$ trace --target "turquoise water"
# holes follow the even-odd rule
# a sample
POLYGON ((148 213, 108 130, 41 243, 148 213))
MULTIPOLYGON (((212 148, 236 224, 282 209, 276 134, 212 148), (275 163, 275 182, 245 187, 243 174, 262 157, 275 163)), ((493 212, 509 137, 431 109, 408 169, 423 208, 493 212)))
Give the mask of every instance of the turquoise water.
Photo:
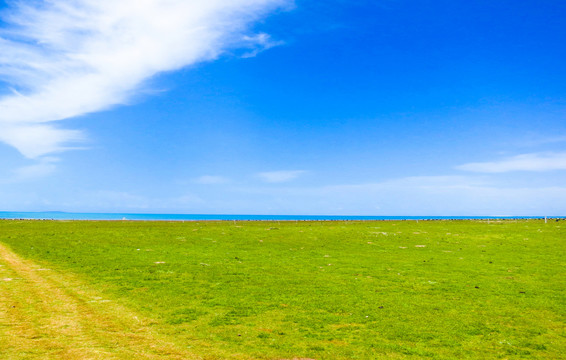
POLYGON ((353 216, 331 215, 237 215, 223 214, 219 215, 209 214, 146 214, 124 213, 82 213, 60 212, 0 212, 0 219, 42 219, 65 220, 136 220, 187 221, 210 220, 237 220, 244 221, 265 220, 288 221, 321 221, 344 220, 421 220, 444 219, 505 219, 544 218, 544 216, 353 216))

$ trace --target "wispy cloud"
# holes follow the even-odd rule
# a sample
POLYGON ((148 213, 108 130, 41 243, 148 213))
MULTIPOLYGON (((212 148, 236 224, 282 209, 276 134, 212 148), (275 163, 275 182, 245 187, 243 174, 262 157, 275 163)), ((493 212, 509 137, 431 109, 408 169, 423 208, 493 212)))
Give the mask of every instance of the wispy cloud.
MULTIPOLYGON (((472 175, 470 176, 421 176, 392 179, 380 182, 321 186, 317 187, 261 186, 239 189, 240 193, 245 193, 246 205, 252 208, 261 208, 266 213, 291 214, 308 214, 411 215, 539 215, 551 214, 559 216, 566 211, 566 186, 539 186, 535 185, 503 186, 493 181, 489 175, 472 175)), ((220 194, 224 198, 229 198, 227 194, 220 194)))
POLYGON ((560 143, 566 142, 566 136, 552 136, 550 137, 540 137, 529 141, 525 141, 526 145, 533 146, 543 145, 547 144, 560 143))
POLYGON ((224 184, 229 182, 229 179, 221 176, 205 175, 195 179, 194 182, 200 184, 207 184, 205 185, 214 184, 224 184))
POLYGON ((56 167, 55 163, 59 161, 59 159, 50 157, 44 157, 34 164, 28 165, 18 168, 13 171, 12 176, 7 182, 19 182, 38 179, 49 175, 55 171, 56 167))
POLYGON ((501 173, 515 171, 534 171, 538 172, 556 170, 566 170, 566 153, 556 153, 550 152, 548 153, 540 153, 524 154, 506 158, 491 162, 481 162, 464 164, 456 167, 457 169, 467 171, 485 173, 501 173))
POLYGON ((49 1, 14 2, 14 6, 2 14, 8 25, 0 30, 0 78, 12 88, 12 92, 0 98, 0 140, 16 148, 26 157, 35 158, 67 149, 70 142, 81 140, 82 134, 76 130, 68 130, 55 126, 52 122, 103 110, 126 103, 146 81, 157 73, 174 70, 203 61, 214 59, 228 49, 241 48, 249 49, 243 56, 252 56, 262 49, 276 44, 266 34, 252 35, 248 33, 249 25, 275 8, 290 4, 291 0, 218 0, 198 1, 176 0, 61 0, 49 1))
POLYGON ((256 174, 262 181, 270 183, 279 183, 288 182, 293 180, 306 173, 306 171, 300 170, 293 170, 289 171, 281 171, 263 172, 256 174))
POLYGON ((0 122, 0 141, 4 142, 16 148, 25 156, 29 158, 37 158, 45 154, 63 151, 70 147, 63 144, 78 141, 85 139, 81 131, 61 129, 50 125, 21 123, 11 124, 7 124, 0 122))

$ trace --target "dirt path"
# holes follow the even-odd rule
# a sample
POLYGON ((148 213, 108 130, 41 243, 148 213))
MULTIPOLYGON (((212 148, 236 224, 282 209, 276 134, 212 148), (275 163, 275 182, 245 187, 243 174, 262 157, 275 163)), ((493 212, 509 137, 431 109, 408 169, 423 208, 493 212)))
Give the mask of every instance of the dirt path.
POLYGON ((0 243, 0 358, 7 359, 198 359, 198 357, 184 351, 153 331, 150 321, 124 307, 104 299, 95 291, 71 276, 46 269, 21 258, 4 245, 0 243))

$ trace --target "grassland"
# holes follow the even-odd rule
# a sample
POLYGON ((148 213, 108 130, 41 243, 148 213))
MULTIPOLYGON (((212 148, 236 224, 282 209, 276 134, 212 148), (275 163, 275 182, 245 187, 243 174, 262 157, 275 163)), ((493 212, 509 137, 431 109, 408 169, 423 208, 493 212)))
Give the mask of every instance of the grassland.
POLYGON ((214 359, 464 359, 566 359, 566 222, 536 220, 497 221, 464 221, 296 222, 106 222, 0 221, 0 243, 6 246, 0 257, 0 281, 0 290, 9 297, 0 302, 0 353, 6 358, 98 358, 134 358, 138 357, 214 359), (76 304, 70 309, 49 305, 55 301, 76 304), (57 324, 52 317, 84 317, 57 324), (25 295, 32 284, 36 292, 25 295))

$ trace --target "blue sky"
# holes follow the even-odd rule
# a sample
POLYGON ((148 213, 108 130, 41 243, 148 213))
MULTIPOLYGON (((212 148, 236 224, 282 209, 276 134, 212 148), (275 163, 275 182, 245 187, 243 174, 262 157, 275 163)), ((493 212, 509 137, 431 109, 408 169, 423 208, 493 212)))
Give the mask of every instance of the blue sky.
POLYGON ((0 47, 0 210, 41 211, 179 213, 398 215, 566 215, 566 29, 564 25, 565 1, 447 1, 403 0, 363 1, 209 0, 205 2, 174 0, 122 1, 59 0, 56 5, 30 1, 27 8, 10 1, 1 1, 0 47))

